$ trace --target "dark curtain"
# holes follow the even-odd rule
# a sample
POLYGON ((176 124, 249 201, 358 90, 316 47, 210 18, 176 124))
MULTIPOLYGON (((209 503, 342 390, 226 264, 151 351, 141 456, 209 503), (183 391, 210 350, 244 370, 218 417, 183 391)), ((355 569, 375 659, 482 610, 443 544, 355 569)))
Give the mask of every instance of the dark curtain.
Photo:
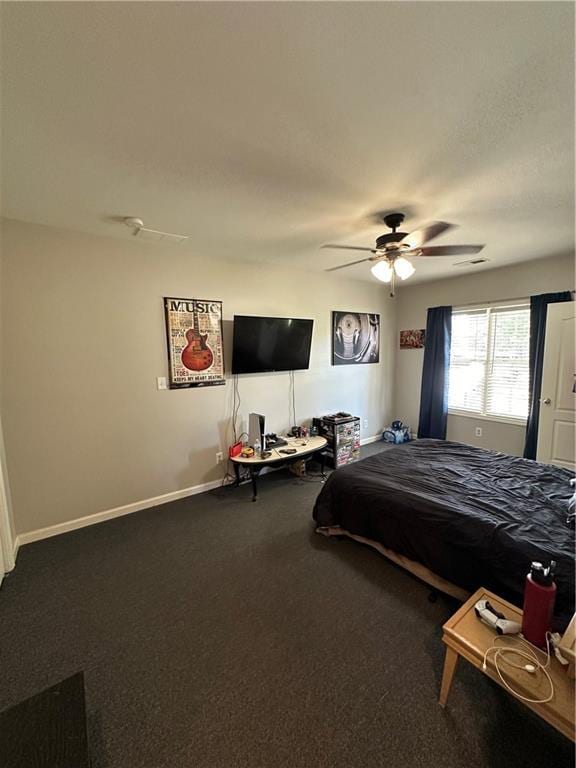
POLYGON ((446 439, 448 407, 448 387, 452 325, 452 306, 447 306, 428 308, 421 392, 418 438, 446 439))
POLYGON ((524 454, 524 458, 536 459, 541 389, 546 328, 547 308, 549 304, 570 301, 572 297, 570 291, 537 295, 530 297, 530 331, 529 354, 529 414, 527 424, 524 454))

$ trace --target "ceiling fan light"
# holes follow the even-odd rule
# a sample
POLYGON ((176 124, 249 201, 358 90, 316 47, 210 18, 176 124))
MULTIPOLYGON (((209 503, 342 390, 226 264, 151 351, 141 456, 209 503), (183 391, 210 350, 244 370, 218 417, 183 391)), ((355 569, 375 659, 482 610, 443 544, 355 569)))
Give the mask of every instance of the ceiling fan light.
POLYGON ((405 280, 411 276, 415 272, 415 268, 410 261, 403 257, 398 257, 394 262, 394 270, 400 279, 405 280))
POLYGON ((371 267, 371 272, 375 277, 383 282, 388 283, 391 281, 393 272, 392 268, 388 261, 384 260, 379 261, 371 267))

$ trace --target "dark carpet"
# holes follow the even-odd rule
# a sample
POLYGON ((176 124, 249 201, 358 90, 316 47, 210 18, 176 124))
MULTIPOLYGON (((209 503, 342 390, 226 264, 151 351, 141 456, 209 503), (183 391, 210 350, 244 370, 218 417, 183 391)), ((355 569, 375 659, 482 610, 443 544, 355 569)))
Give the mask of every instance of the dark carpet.
POLYGON ((572 744, 467 664, 460 662, 446 711, 436 703, 444 658, 440 626, 458 606, 445 596, 431 604, 427 587, 368 548, 349 541, 327 540, 313 533, 311 510, 320 484, 279 471, 261 479, 259 502, 252 504, 250 486, 216 490, 21 548, 16 569, 0 590, 0 710, 80 670, 84 670, 93 768, 290 768, 450 767, 572 766, 572 744))

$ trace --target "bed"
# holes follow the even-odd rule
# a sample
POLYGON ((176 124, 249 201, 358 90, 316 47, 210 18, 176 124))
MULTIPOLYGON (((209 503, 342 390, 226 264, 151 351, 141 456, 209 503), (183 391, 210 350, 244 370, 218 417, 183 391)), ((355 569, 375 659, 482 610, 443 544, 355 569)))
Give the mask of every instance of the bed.
POLYGON ((332 473, 317 498, 313 514, 318 532, 327 535, 346 535, 373 546, 432 585, 461 599, 482 585, 521 607, 523 599, 524 580, 531 561, 557 561, 556 577, 557 591, 555 622, 559 628, 566 625, 574 612, 575 529, 567 525, 568 502, 573 492, 569 482, 573 475, 569 470, 454 442, 423 439, 397 446, 332 473))

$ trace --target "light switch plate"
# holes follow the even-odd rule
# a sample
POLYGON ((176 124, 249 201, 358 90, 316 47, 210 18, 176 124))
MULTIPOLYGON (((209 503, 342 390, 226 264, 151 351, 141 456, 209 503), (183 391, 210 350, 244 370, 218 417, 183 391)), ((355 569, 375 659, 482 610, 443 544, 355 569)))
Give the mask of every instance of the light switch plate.
POLYGON ((165 377, 157 377, 157 389, 160 390, 166 390, 168 389, 167 378, 165 377))

